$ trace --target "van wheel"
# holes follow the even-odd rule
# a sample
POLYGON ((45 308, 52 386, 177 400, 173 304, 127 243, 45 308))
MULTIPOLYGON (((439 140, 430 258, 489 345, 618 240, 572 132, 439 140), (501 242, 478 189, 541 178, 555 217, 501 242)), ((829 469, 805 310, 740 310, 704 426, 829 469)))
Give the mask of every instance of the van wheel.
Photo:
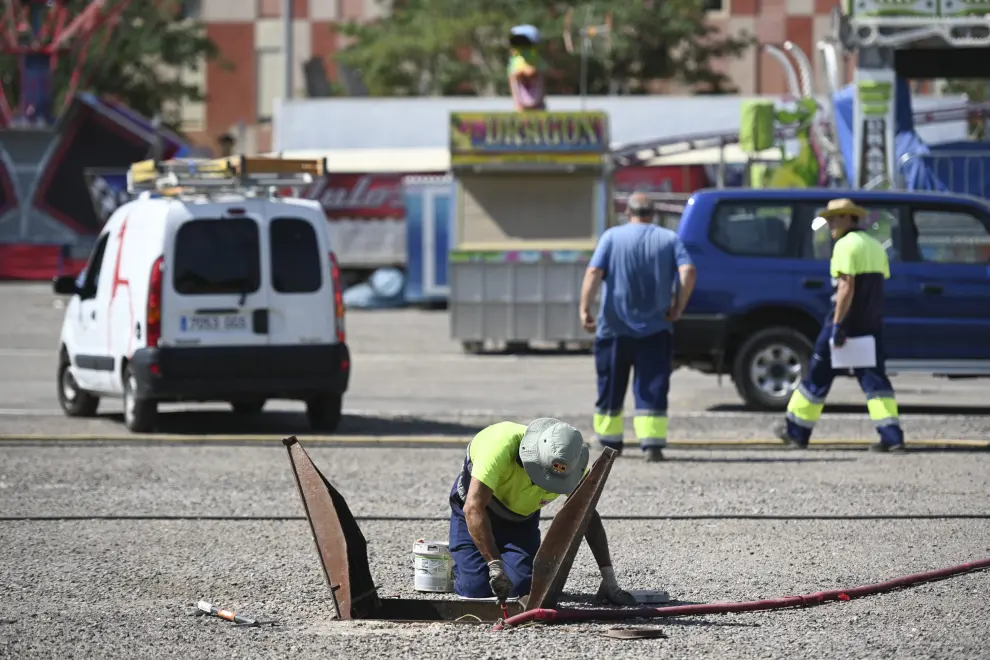
POLYGON ((738 349, 733 367, 733 379, 739 394, 750 409, 765 411, 784 411, 792 394, 807 372, 813 347, 810 341, 802 334, 788 327, 770 327, 759 331, 747 339, 738 349))
POLYGON ((67 417, 91 417, 95 416, 99 403, 99 398, 85 391, 80 389, 71 373, 68 357, 63 353, 59 360, 57 375, 58 388, 57 393, 59 405, 67 417))
POLYGON ((342 394, 338 393, 322 395, 314 399, 308 400, 306 412, 310 427, 314 430, 333 432, 338 428, 342 417, 342 394))
POLYGON ((153 431, 157 415, 157 401, 136 399, 134 394, 136 390, 136 380, 128 365, 123 372, 123 402, 125 427, 132 432, 145 433, 153 431))
POLYGON ((232 401, 231 404, 232 409, 235 413, 242 414, 255 414, 260 413, 266 403, 266 399, 257 399, 255 400, 242 400, 232 401))

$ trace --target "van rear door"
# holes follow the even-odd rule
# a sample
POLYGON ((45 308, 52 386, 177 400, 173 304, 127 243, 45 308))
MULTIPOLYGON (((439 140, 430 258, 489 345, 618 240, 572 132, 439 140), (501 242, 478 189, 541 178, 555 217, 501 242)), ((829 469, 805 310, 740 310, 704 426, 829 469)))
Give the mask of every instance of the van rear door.
POLYGON ((270 343, 274 345, 330 344, 335 342, 333 296, 329 258, 329 249, 324 226, 326 220, 307 209, 279 203, 272 209, 267 234, 270 258, 271 288, 269 296, 270 322, 270 343))
POLYGON ((259 217, 240 208, 236 215, 228 215, 218 206, 214 215, 206 210, 180 223, 169 239, 171 246, 166 247, 166 276, 163 285, 163 339, 168 345, 215 346, 263 345, 268 343, 267 294, 264 252, 264 225, 259 217))

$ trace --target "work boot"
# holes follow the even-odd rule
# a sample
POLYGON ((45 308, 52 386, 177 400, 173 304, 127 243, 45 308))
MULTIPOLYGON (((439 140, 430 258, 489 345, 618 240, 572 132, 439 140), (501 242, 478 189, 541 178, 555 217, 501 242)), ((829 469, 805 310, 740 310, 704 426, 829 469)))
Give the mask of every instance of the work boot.
POLYGON ((870 446, 869 450, 872 452, 883 453, 905 453, 907 450, 904 442, 892 445, 891 445, 878 441, 870 446))
POLYGON ((661 447, 649 447, 645 449, 645 458, 647 462, 661 462, 665 460, 661 447))
POLYGON ((780 422, 773 427, 772 432, 774 436, 786 444, 788 448, 797 449, 808 449, 808 442, 798 440, 791 438, 787 432, 787 426, 786 422, 780 422))

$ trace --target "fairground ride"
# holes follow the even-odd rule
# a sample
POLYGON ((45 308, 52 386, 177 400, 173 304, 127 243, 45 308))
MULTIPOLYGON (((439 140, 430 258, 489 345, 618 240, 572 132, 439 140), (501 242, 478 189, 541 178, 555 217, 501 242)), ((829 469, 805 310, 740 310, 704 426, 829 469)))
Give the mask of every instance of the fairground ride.
MULTIPOLYGON (((762 49, 781 64, 790 91, 785 101, 818 100, 818 110, 810 127, 810 143, 820 163, 821 181, 803 184, 858 188, 929 188, 985 196, 990 187, 990 143, 955 143, 929 149, 913 131, 918 125, 983 121, 990 115, 990 102, 945 102, 928 111, 913 111, 907 80, 964 79, 990 79, 990 4, 952 0, 847 0, 844 7, 833 12, 833 35, 817 43, 826 89, 816 91, 810 59, 796 44, 766 45, 762 49), (844 78, 844 58, 855 58, 855 73, 851 85, 844 78)), ((728 148, 740 143, 739 131, 681 136, 621 146, 612 153, 617 165, 645 165, 680 155, 679 162, 688 162, 689 153, 718 151, 712 183, 724 186, 726 167, 737 164, 723 158, 728 148)), ((799 139, 805 126, 778 122, 773 133, 779 143, 799 139)))
POLYGON ((91 0, 87 3, 67 0, 6 0, 0 16, 0 54, 14 58, 18 67, 7 76, 0 75, 0 127, 41 127, 53 124, 57 114, 71 103, 76 91, 84 87, 99 63, 112 35, 119 25, 123 13, 134 0, 91 0), (56 109, 53 78, 60 61, 68 62, 70 70, 69 85, 62 96, 61 107, 56 109))
MULTIPOLYGON (((833 10, 833 36, 821 48, 829 70, 829 79, 834 80, 835 61, 827 52, 833 48, 854 58, 856 65, 852 90, 852 162, 845 167, 855 187, 901 187, 915 169, 932 167, 923 160, 929 153, 923 144, 908 146, 900 134, 905 128, 900 117, 909 116, 910 96, 905 80, 972 79, 990 79, 990 4, 979 0, 844 0, 843 6, 833 10)), ((960 167, 969 170, 977 165, 982 172, 990 150, 984 149, 958 155, 942 154, 940 158, 949 164, 950 175, 960 167)), ((975 192, 961 189, 953 182, 943 182, 956 192, 975 192)), ((941 177, 943 168, 936 167, 936 175, 941 177)))
POLYGON ((1 0, 0 5, 0 278, 46 278, 60 271, 63 262, 83 260, 110 213, 127 198, 125 173, 132 163, 154 156, 167 158, 188 153, 182 138, 161 125, 160 120, 143 117, 113 97, 99 97, 86 90, 112 64, 111 49, 119 49, 125 30, 130 42, 145 39, 173 19, 184 6, 176 0, 1 0))

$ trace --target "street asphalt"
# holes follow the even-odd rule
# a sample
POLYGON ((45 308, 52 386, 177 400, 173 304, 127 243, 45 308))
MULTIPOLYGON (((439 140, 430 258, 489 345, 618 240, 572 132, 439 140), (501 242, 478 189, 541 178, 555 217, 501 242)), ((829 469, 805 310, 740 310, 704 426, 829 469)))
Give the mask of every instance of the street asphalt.
MULTIPOLYGON (((595 378, 590 355, 466 356, 451 338, 446 312, 404 311, 350 312, 347 318, 348 342, 352 351, 352 379, 345 401, 345 416, 338 435, 406 438, 439 435, 468 437, 487 424, 509 418, 524 421, 540 416, 557 416, 589 433, 595 397, 595 378)), ((103 400, 96 419, 66 419, 57 407, 55 377, 58 340, 64 310, 47 285, 33 283, 0 285, 0 439, 5 435, 57 438, 115 438, 131 436, 122 426, 119 400, 103 400)), ((920 376, 895 377, 894 382, 908 440, 955 439, 987 440, 990 436, 990 380, 950 381, 920 376)), ((732 382, 682 369, 674 373, 669 405, 671 441, 768 440, 777 415, 745 412, 732 382)), ((162 406, 160 435, 231 436, 273 436, 308 433, 301 403, 270 401, 262 415, 236 417, 225 404, 162 406)), ((862 394, 850 378, 836 383, 816 438, 867 441, 875 438, 862 394)), ((634 409, 630 394, 626 409, 634 409)))
MULTIPOLYGON (((403 447, 401 441, 441 435, 462 439, 490 421, 556 415, 588 429, 594 386, 589 356, 465 357, 448 337, 445 314, 410 311, 350 314, 347 325, 355 369, 342 434, 395 440, 387 447, 334 446, 308 438, 299 407, 274 402, 264 414, 240 418, 218 406, 178 407, 156 439, 124 443, 118 402, 105 402, 95 421, 62 418, 54 398, 55 353, 62 310, 44 285, 3 285, 0 293, 0 658, 458 658, 771 658, 820 657, 960 660, 988 657, 990 572, 975 573, 847 602, 771 612, 602 624, 536 625, 500 632, 478 624, 406 624, 334 621, 331 599, 280 437, 295 432, 327 477, 346 498, 366 538, 372 572, 382 596, 423 597, 413 590, 412 545, 419 538, 446 540, 446 497, 463 456, 463 447, 403 447), (280 622, 275 628, 239 628, 223 620, 186 615, 199 600, 280 622), (665 639, 626 641, 603 636, 608 629, 630 625, 660 626, 665 639)), ((617 459, 601 502, 618 579, 629 589, 665 589, 680 603, 765 599, 862 585, 990 557, 990 451, 921 450, 900 456, 854 451, 723 450, 676 447, 662 464, 648 464, 633 450, 617 459)), ((907 439, 990 439, 986 383, 897 378, 907 439)), ((741 412, 732 384, 680 371, 675 377, 670 406, 672 439, 762 441, 775 416, 741 412)), ((861 396, 851 383, 839 384, 819 437, 868 441, 873 438, 861 396)), ((585 605, 597 586, 597 569, 586 547, 581 548, 565 590, 564 604, 585 605)))

